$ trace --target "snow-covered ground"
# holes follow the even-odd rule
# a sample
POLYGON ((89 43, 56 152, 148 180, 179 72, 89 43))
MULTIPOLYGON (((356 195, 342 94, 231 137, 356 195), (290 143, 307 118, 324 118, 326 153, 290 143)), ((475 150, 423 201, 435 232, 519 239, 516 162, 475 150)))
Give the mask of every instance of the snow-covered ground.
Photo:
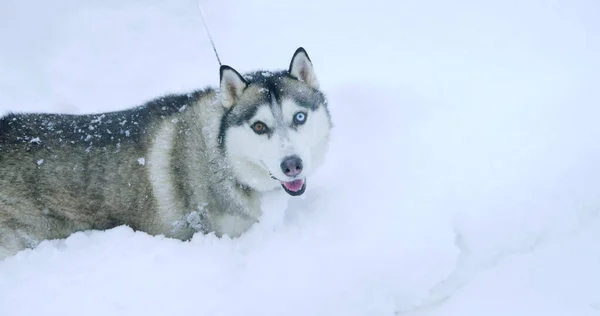
MULTIPOLYGON (((572 316, 600 315, 600 60, 600 3, 596 0, 414 1, 287 1, 203 0, 205 13, 223 62, 239 70, 285 68, 298 45, 307 48, 328 98, 336 127, 327 163, 312 180, 304 197, 292 198, 275 194, 264 199, 264 220, 241 238, 233 240, 197 235, 190 243, 155 237, 122 226, 105 232, 77 233, 65 240, 48 242, 0 262, 0 316, 50 315, 451 315, 572 316)), ((218 66, 201 23, 195 0, 167 1, 150 0, 40 1, 3 0, 0 4, 0 111, 83 113, 123 109, 168 92, 181 92, 218 83, 218 66)))

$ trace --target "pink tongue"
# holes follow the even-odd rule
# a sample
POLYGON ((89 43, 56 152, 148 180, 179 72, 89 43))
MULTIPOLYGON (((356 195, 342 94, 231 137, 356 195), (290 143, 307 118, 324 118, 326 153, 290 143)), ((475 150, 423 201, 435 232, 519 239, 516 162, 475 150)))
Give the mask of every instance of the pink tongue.
POLYGON ((298 180, 296 180, 289 182, 282 182, 282 183, 288 190, 296 192, 302 189, 304 182, 303 178, 298 180))

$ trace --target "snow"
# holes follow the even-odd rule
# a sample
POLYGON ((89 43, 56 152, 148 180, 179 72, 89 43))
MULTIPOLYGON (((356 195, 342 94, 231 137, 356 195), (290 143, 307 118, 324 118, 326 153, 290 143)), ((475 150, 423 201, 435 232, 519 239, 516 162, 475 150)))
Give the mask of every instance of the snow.
MULTIPOLYGON (((105 232, 81 232, 61 241, 48 241, 0 262, 0 315, 163 315, 167 314, 228 315, 558 315, 600 315, 600 194, 600 141, 600 90, 600 23, 600 3, 594 0, 422 1, 262 1, 222 0, 203 2, 204 11, 222 61, 242 72, 286 68, 296 47, 305 46, 328 97, 335 127, 328 161, 315 177, 308 179, 306 195, 294 199, 281 194, 268 195, 263 203, 264 217, 246 236, 233 240, 197 235, 189 242, 153 237, 122 226, 105 232)), ((218 83, 218 65, 205 33, 194 1, 28 1, 6 0, 0 3, 0 111, 94 113, 127 108, 167 92, 183 92, 218 83)))

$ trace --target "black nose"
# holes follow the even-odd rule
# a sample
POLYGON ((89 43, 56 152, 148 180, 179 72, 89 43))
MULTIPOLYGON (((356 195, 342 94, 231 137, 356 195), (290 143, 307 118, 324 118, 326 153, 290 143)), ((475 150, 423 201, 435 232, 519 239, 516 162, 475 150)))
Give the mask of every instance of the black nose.
POLYGON ((284 174, 291 177, 295 176, 301 173, 303 167, 302 160, 300 157, 296 156, 290 156, 285 158, 284 159, 280 166, 284 174))

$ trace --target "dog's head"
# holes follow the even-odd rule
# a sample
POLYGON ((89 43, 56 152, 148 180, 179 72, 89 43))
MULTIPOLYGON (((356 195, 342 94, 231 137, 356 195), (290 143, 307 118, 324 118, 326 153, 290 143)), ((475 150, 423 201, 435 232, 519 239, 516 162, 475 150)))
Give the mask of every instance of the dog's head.
POLYGON ((272 72, 258 71, 243 76, 231 67, 223 65, 220 70, 220 101, 227 111, 221 122, 219 138, 220 144, 238 181, 242 184, 259 191, 267 191, 282 186, 287 193, 294 196, 303 194, 306 187, 306 177, 311 175, 323 162, 327 151, 330 131, 332 126, 325 96, 319 89, 319 83, 308 55, 303 48, 298 48, 294 54, 287 71, 272 72))

